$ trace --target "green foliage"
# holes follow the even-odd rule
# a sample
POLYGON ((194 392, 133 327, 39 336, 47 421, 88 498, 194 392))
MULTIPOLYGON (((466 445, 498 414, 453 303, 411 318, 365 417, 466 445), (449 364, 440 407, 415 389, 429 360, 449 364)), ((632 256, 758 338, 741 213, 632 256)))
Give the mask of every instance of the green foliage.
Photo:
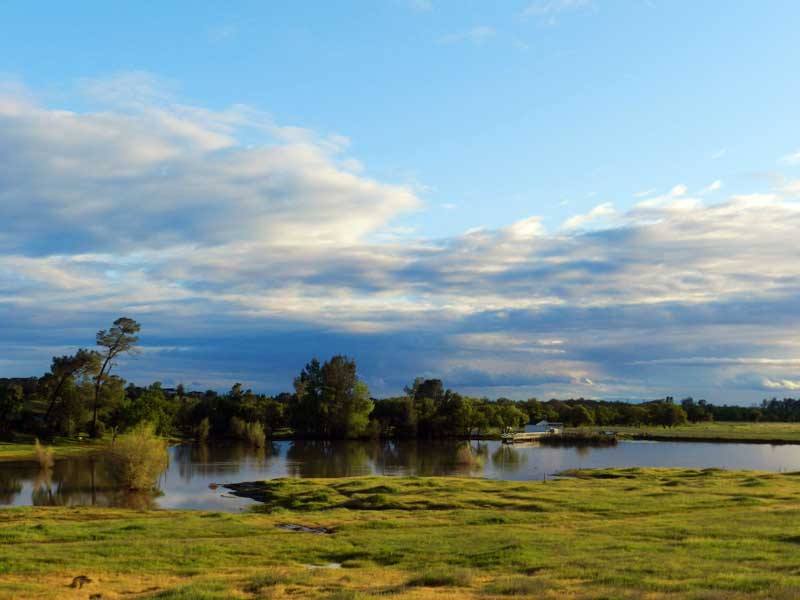
POLYGON ((230 422, 230 430, 231 434, 238 439, 245 441, 259 448, 264 447, 266 443, 266 436, 263 427, 259 421, 249 422, 245 422, 243 419, 233 416, 230 422))
POLYGON ((195 440, 202 442, 206 442, 209 436, 210 432, 210 425, 208 417, 204 417, 197 425, 194 430, 195 440))
POLYGON ((24 403, 24 399, 22 387, 17 384, 7 384, 5 385, 0 385, 0 427, 4 432, 8 432, 12 430, 21 418, 24 403))
POLYGON ((155 435, 151 424, 140 423, 129 432, 119 437, 107 450, 107 461, 110 470, 110 474, 118 484, 132 490, 149 490, 155 487, 157 479, 166 468, 168 463, 168 455, 165 441, 155 435))
POLYGON ((367 386, 357 378, 355 362, 343 356, 335 356, 322 365, 315 359, 309 363, 295 380, 295 395, 290 399, 289 412, 290 422, 296 431, 318 435, 345 438, 361 437, 366 433, 373 406, 367 386))
POLYGON ((93 437, 101 437, 97 428, 98 416, 100 409, 109 404, 109 394, 105 393, 110 383, 110 372, 114 365, 114 361, 121 355, 134 353, 139 339, 137 335, 141 327, 139 323, 132 319, 126 317, 122 317, 115 320, 111 328, 107 330, 100 330, 96 335, 96 345, 102 348, 100 355, 100 368, 94 377, 95 387, 92 422, 90 428, 90 432, 93 437))
POLYGON ((472 579, 471 575, 466 570, 444 569, 440 569, 434 570, 427 570, 421 574, 410 579, 407 583, 408 587, 468 587, 472 579))
POLYGON ((124 400, 118 408, 113 420, 123 431, 128 430, 141 423, 150 423, 157 435, 170 435, 173 431, 173 423, 176 411, 175 403, 170 401, 164 393, 160 383, 156 382, 143 391, 130 385, 126 391, 124 400))

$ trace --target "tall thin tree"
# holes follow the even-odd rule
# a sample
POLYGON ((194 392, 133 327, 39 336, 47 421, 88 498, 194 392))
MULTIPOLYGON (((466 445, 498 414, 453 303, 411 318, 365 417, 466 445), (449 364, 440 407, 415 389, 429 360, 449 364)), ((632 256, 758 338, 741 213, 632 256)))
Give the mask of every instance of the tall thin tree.
POLYGON ((109 376, 111 370, 115 364, 115 359, 120 355, 136 352, 136 346, 139 339, 137 334, 141 327, 136 320, 125 317, 121 317, 115 321, 110 329, 97 331, 96 342, 102 349, 100 353, 102 360, 101 368, 95 377, 95 388, 91 436, 98 437, 97 423, 101 389, 105 378, 109 376))

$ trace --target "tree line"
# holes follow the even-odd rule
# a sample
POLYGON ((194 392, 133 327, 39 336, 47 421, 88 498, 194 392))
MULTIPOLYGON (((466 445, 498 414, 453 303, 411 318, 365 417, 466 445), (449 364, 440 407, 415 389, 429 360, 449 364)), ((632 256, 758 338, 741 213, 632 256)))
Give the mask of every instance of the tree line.
POLYGON ((94 437, 131 430, 139 424, 148 422, 159 435, 201 439, 212 437, 241 437, 251 441, 278 434, 318 438, 388 437, 403 438, 466 437, 482 436, 544 420, 561 422, 571 426, 656 425, 669 427, 689 422, 712 421, 800 421, 800 399, 765 400, 757 407, 726 406, 686 397, 678 403, 671 397, 640 403, 615 402, 584 399, 518 400, 467 396, 446 388, 442 380, 418 378, 408 385, 401 396, 380 399, 372 398, 366 384, 358 376, 355 360, 338 354, 323 363, 313 358, 294 379, 293 391, 273 395, 257 394, 237 383, 226 394, 213 391, 188 391, 182 386, 167 389, 157 382, 145 387, 128 384, 113 372, 121 356, 137 353, 140 323, 124 316, 96 334, 96 349, 79 349, 75 354, 53 357, 49 372, 38 378, 0 379, 0 434, 7 436, 19 431, 47 438, 85 434, 94 437))

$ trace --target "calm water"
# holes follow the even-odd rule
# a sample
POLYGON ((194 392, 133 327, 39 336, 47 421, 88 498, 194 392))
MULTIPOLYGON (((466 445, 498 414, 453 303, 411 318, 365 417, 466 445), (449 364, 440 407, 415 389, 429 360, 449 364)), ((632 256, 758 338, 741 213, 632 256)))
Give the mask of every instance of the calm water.
POLYGON ((471 443, 472 450, 482 458, 481 465, 466 465, 459 461, 459 443, 447 441, 349 442, 309 441, 279 441, 260 451, 243 445, 181 445, 170 448, 170 466, 160 478, 161 496, 126 494, 110 486, 102 459, 97 457, 81 457, 59 460, 49 473, 32 463, 0 462, 0 505, 86 505, 238 511, 247 507, 251 501, 230 496, 223 488, 213 489, 208 485, 283 477, 336 477, 374 474, 393 475, 470 476, 517 480, 537 480, 568 468, 631 467, 711 467, 773 471, 800 470, 800 445, 732 444, 624 441, 613 447, 556 448, 534 445, 506 446, 494 441, 471 443))

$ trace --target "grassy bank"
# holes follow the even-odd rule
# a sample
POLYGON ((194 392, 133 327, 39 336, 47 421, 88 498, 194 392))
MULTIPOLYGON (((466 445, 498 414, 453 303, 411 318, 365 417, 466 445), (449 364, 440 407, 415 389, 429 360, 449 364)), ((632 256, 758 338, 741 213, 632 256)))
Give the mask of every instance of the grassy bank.
POLYGON ((545 483, 429 478, 365 478, 318 480, 284 480, 250 485, 245 492, 264 500, 260 513, 250 514, 50 508, 25 508, 0 511, 0 598, 115 598, 208 599, 237 598, 415 599, 454 598, 618 598, 735 600, 749 598, 786 599, 800 597, 800 570, 796 556, 800 539, 800 475, 677 470, 611 470, 580 473, 575 477, 545 483), (279 528, 288 524, 325 528, 332 533, 305 533, 279 528), (79 575, 93 580, 81 589, 67 587, 79 575))
MULTIPOLYGON (((90 440, 80 441, 68 438, 57 438, 53 441, 43 442, 44 446, 52 447, 54 457, 58 459, 78 454, 101 450, 107 442, 103 440, 90 440)), ((15 442, 0 442, 0 461, 35 461, 36 457, 34 444, 35 440, 33 436, 17 434, 15 442)))
POLYGON ((658 426, 634 427, 611 425, 599 427, 590 427, 568 428, 568 432, 614 431, 624 437, 648 437, 652 439, 667 440, 699 440, 760 443, 800 443, 800 423, 787 423, 719 422, 688 424, 670 428, 666 428, 658 426))

